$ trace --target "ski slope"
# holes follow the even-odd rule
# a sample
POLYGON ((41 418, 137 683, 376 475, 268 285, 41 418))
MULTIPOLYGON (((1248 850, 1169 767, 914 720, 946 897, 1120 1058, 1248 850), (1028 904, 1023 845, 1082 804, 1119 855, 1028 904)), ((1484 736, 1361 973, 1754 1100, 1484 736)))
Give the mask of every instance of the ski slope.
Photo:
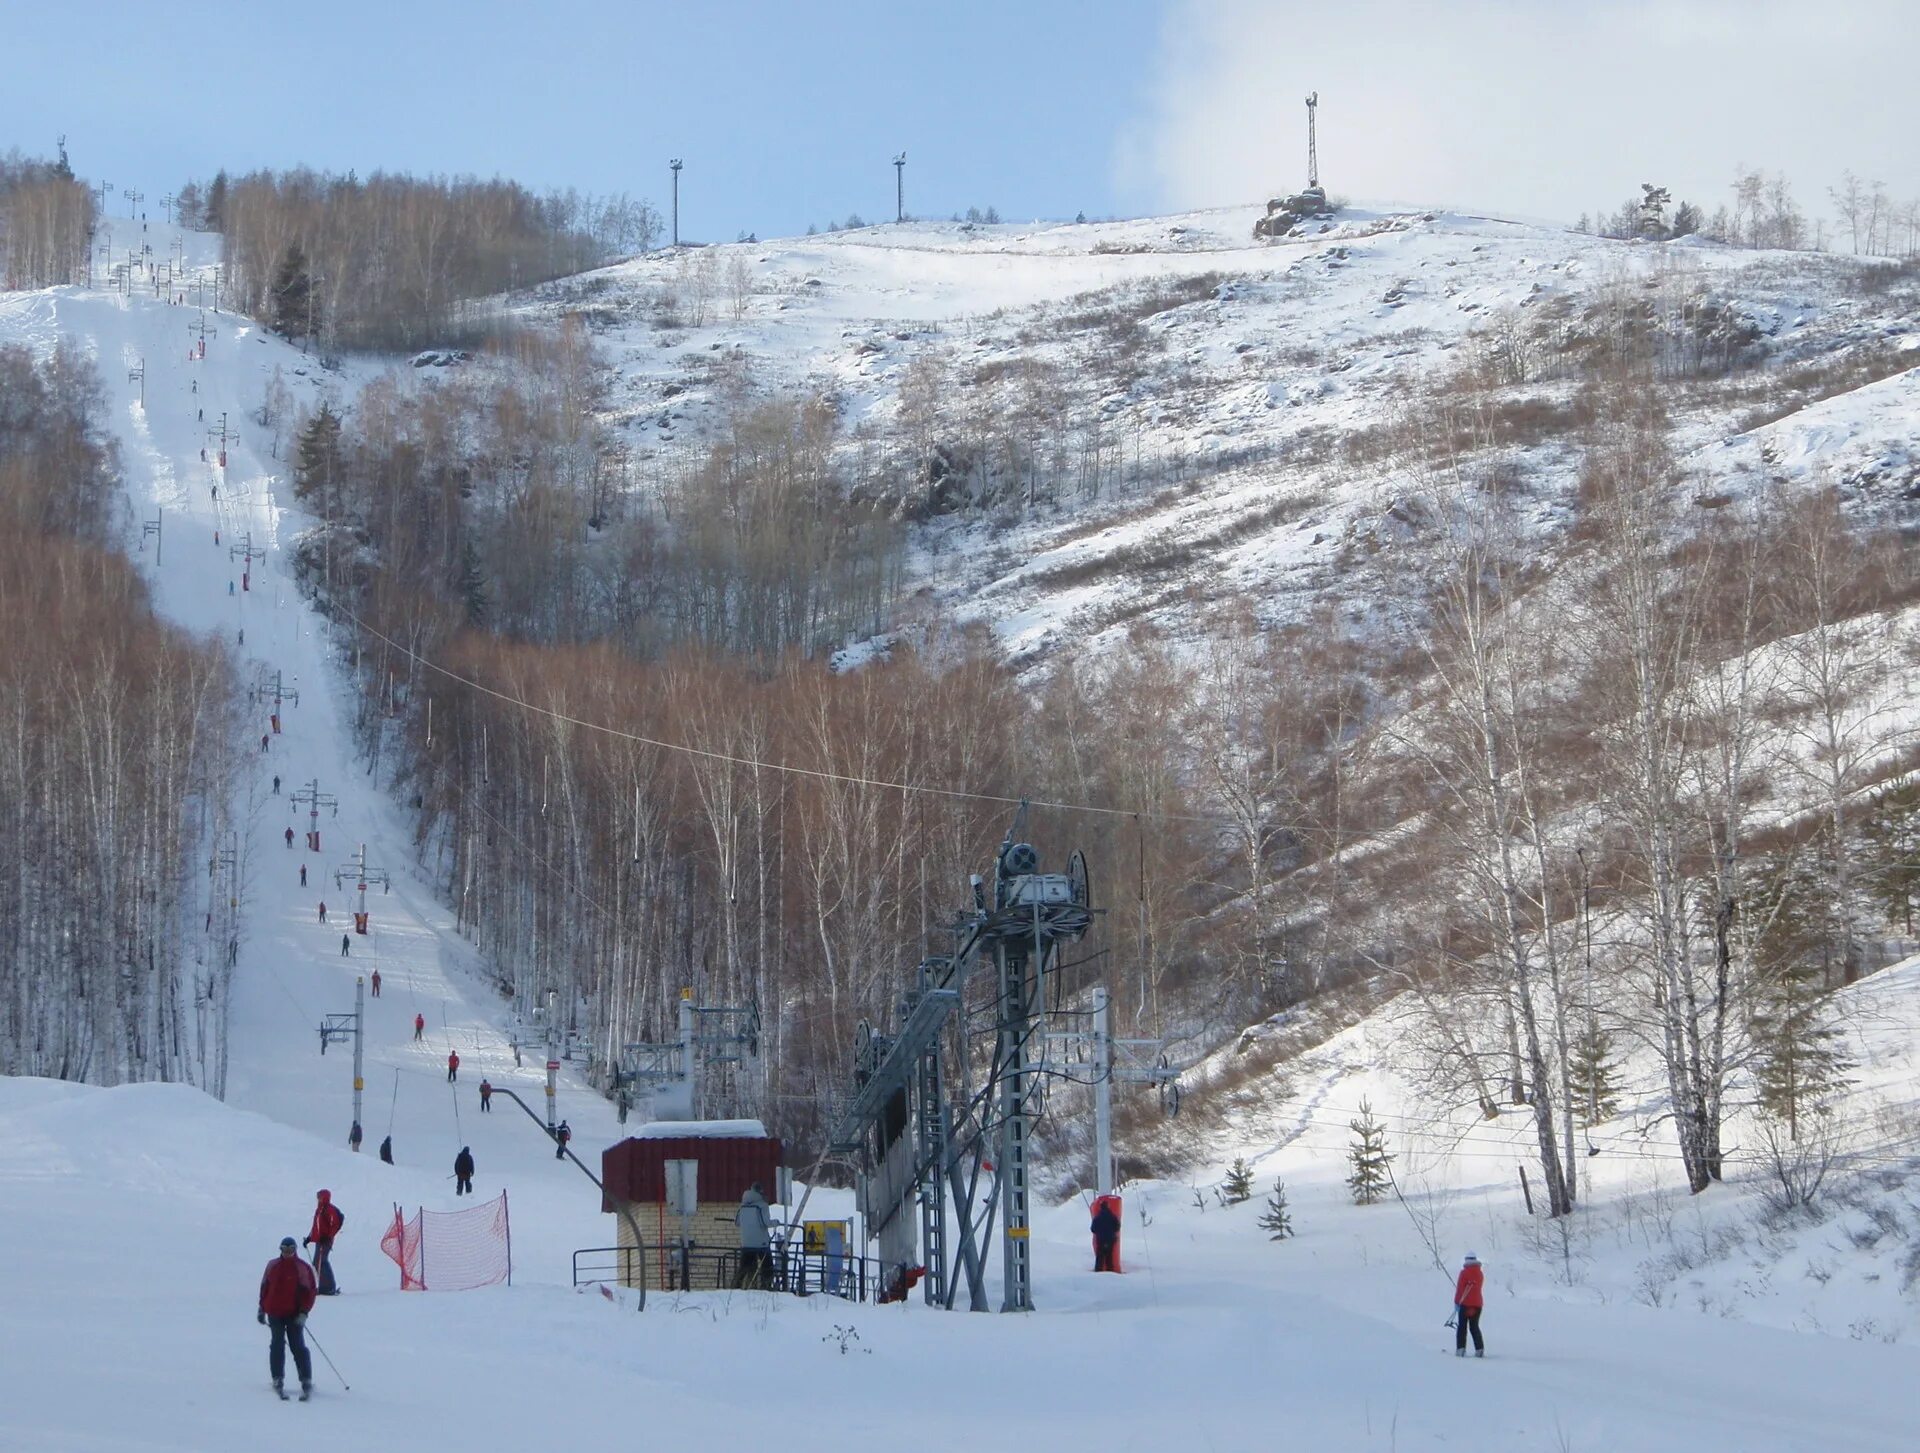
MULTIPOLYGON (((231 1009, 232 1061, 226 1104, 183 1086, 89 1087, 0 1079, 0 1385, 0 1449, 61 1450, 576 1446, 620 1442, 972 1449, 993 1438, 1108 1449, 1225 1448, 1275 1440, 1310 1449, 1909 1450, 1916 1441, 1904 1391, 1920 1368, 1913 1345, 1822 1335, 1613 1295, 1568 1295, 1520 1245, 1509 1166, 1462 1159, 1446 1255, 1477 1249, 1488 1265, 1487 1361, 1456 1362, 1443 1327, 1450 1287, 1397 1207, 1348 1205, 1338 1142, 1248 1125, 1244 1148, 1289 1183, 1299 1237, 1276 1246, 1253 1225, 1261 1202, 1201 1209, 1179 1184, 1129 1187, 1122 1278, 1090 1274, 1084 1208, 1075 1200, 1036 1217, 1034 1315, 982 1317, 745 1293, 652 1298, 647 1311, 571 1288, 569 1253, 614 1239, 594 1190, 509 1103, 478 1114, 480 1077, 540 1103, 541 1059, 515 1070, 504 1011, 414 861, 407 823, 352 751, 339 643, 293 592, 287 551, 303 523, 264 431, 247 421, 277 365, 302 405, 358 375, 322 381, 296 349, 224 314, 200 361, 187 358, 196 309, 69 288, 0 298, 0 340, 81 339, 99 358, 136 520, 165 512, 160 559, 142 552, 160 610, 299 688, 276 737, 258 706, 252 732, 270 737, 245 783, 244 934, 231 1009), (464 1294, 404 1294, 376 1242, 394 1204, 453 1210, 451 1162, 469 1144, 480 1197, 510 1193, 515 1285, 464 1294), (284 1406, 269 1394, 254 1289, 280 1235, 302 1235, 323 1185, 349 1217, 334 1259, 344 1294, 317 1307, 311 1327, 352 1391, 317 1358, 318 1401, 284 1406), (320 1016, 353 1008, 354 979, 378 966, 385 985, 368 1007, 365 1150, 348 1151, 352 1061, 344 1046, 319 1053, 320 1016), (328 876, 363 842, 394 888, 371 896, 373 933, 339 954, 349 902, 328 876), (325 852, 305 854, 286 793, 314 778, 340 805, 320 818, 325 852), (199 455, 220 413, 240 432, 223 469, 199 455), (230 544, 247 531, 266 553, 243 592, 230 544), (460 1083, 446 1083, 447 1050, 460 1051, 460 1083), (145 361, 145 405, 126 367, 145 361), (373 1154, 391 1132, 397 1165, 373 1154)), ((588 1164, 619 1132, 610 1107, 564 1071, 559 1105, 588 1164)), ((1274 1105, 1282 1124, 1308 1127, 1326 1106, 1274 1105)), ((1407 1110, 1385 1076, 1373 1076, 1383 1111, 1407 1110)), ((191 261, 210 265, 212 239, 188 236, 191 261)), ((1344 1081, 1321 1098, 1344 1105, 1360 1088, 1344 1081)))

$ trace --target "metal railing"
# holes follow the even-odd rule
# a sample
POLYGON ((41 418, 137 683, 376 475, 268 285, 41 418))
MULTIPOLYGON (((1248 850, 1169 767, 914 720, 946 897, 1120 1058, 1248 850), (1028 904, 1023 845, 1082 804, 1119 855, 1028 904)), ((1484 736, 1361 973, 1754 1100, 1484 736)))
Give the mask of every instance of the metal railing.
POLYGON ((882 1263, 875 1258, 804 1251, 790 1244, 774 1243, 757 1269, 749 1266, 741 1250, 690 1243, 649 1241, 641 1248, 616 1246, 579 1249, 573 1253, 573 1285, 578 1286, 602 1283, 632 1285, 644 1265, 648 1291, 702 1291, 740 1289, 763 1289, 795 1295, 832 1295, 855 1301, 876 1300, 885 1284, 882 1263))

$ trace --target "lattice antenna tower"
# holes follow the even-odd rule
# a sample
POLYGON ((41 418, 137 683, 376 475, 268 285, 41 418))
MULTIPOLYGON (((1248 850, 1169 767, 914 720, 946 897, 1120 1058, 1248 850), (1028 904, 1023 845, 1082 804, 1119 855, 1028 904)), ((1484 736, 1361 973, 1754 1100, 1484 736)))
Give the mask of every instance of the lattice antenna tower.
POLYGON ((1316 130, 1316 113, 1318 101, 1317 90, 1305 98, 1308 120, 1308 188, 1318 187, 1317 135, 1316 130))

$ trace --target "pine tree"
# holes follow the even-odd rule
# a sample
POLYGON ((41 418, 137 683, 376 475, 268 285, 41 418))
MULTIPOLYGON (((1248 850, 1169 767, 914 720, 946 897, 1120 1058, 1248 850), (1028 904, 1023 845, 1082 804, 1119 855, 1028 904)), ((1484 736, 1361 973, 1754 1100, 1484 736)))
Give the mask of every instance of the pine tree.
POLYGON ((1253 1171, 1243 1158, 1237 1157, 1229 1169, 1222 1183, 1221 1196, 1223 1204, 1231 1205, 1240 1203, 1250 1199, 1253 1193, 1253 1171))
POLYGON ((1799 1116, 1848 1083, 1851 1061, 1838 1044, 1839 1031, 1827 1019, 1826 1000, 1841 932, 1831 894, 1815 873, 1796 865, 1783 871, 1780 901, 1755 950, 1755 980, 1749 1030, 1754 1049, 1754 1081, 1761 1108, 1787 1125, 1790 1139, 1797 1139, 1799 1116))
POLYGON ((185 230, 198 231, 205 230, 204 202, 200 186, 191 180, 181 186, 176 195, 176 213, 180 226, 185 230))
POLYGON ((222 170, 216 174, 206 193, 202 214, 204 230, 217 233, 225 230, 224 210, 226 205, 229 185, 226 173, 222 170))
POLYGON ((293 485, 295 497, 304 501, 318 497, 321 513, 331 519, 336 513, 342 475, 341 420, 324 400, 320 409, 299 432, 294 462, 293 485))
POLYGON ((304 335, 310 330, 313 313, 313 286, 304 254, 298 244, 294 242, 283 256, 269 293, 271 327, 288 339, 304 335))
POLYGON ((1369 1102, 1362 1098, 1359 1117, 1349 1122, 1356 1138, 1348 1153, 1353 1170, 1347 1181, 1357 1205, 1369 1205, 1380 1199, 1390 1184, 1390 1164, 1394 1157, 1387 1151, 1384 1126, 1374 1119, 1369 1102))
POLYGON ((468 626, 484 629, 488 621, 490 613, 486 581, 477 549, 470 539, 463 543, 460 588, 468 626))
POLYGON ((1871 898, 1902 926, 1905 934, 1913 934, 1915 902, 1920 898, 1920 787, 1906 786, 1878 798, 1862 826, 1863 856, 1867 865, 1865 888, 1871 898))
POLYGON ((1595 1021, 1591 1021, 1569 1049, 1568 1082, 1571 1105, 1581 1124, 1588 1128, 1612 1118, 1617 1113, 1619 1096, 1618 1063, 1614 1057, 1611 1036, 1595 1021))
POLYGON ((1283 1180, 1276 1179, 1273 1191, 1266 1203, 1266 1209, 1257 1222, 1259 1228, 1270 1232, 1270 1239, 1276 1241, 1285 1239, 1293 1234, 1288 1207, 1287 1197, 1283 1180))

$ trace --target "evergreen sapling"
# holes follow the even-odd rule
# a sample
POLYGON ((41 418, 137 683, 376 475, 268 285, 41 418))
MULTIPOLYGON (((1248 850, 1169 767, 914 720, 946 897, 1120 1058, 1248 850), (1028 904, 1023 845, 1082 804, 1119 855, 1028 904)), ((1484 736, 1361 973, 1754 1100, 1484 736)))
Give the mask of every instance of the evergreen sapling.
POLYGON ((1280 1241, 1293 1235, 1285 1188, 1283 1180, 1276 1179, 1273 1191, 1266 1203, 1266 1208, 1257 1223, 1260 1229, 1270 1232, 1269 1240, 1280 1241))
POLYGON ((1233 1205, 1249 1200, 1253 1193, 1253 1171, 1242 1157, 1236 1157, 1224 1179, 1219 1193, 1222 1205, 1233 1205))
POLYGON ((1390 1163, 1394 1157, 1387 1151, 1384 1127, 1374 1119, 1368 1100, 1362 1098, 1359 1117, 1349 1122, 1356 1138, 1348 1153, 1353 1170, 1346 1181, 1357 1205, 1369 1205, 1380 1199, 1390 1184, 1390 1163))

